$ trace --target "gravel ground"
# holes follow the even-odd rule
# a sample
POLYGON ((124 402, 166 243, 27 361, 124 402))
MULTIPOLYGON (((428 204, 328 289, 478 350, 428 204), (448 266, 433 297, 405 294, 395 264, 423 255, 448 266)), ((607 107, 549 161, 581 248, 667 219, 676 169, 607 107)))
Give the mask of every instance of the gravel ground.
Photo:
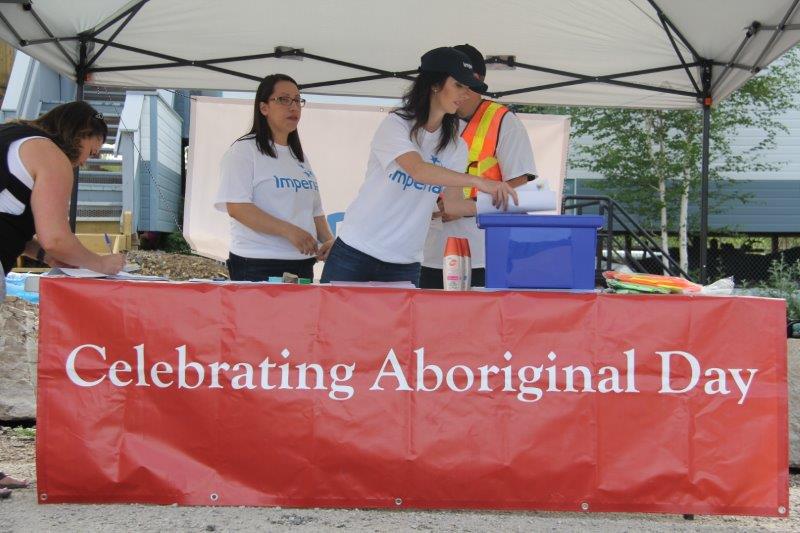
POLYGON ((128 251, 126 257, 128 262, 140 265, 141 269, 137 274, 163 276, 175 281, 186 280, 194 278, 204 279, 221 278, 228 279, 228 272, 225 264, 203 257, 192 255, 171 254, 161 251, 128 251))
MULTIPOLYGON (((792 475, 790 481, 790 515, 787 519, 717 516, 698 516, 692 521, 685 521, 681 516, 609 513, 593 514, 534 512, 345 510, 224 507, 191 507, 136 505, 88 505, 66 504, 38 505, 36 501, 35 482, 30 489, 16 490, 10 499, 0 501, 0 532, 77 531, 81 532, 132 531, 142 532, 169 531, 199 532, 208 531, 278 531, 309 532, 342 530, 364 532, 403 530, 476 532, 483 531, 616 531, 620 532, 733 531, 800 531, 800 475, 792 475)), ((0 467, 7 473, 33 480, 35 476, 35 440, 22 429, 3 428, 0 432, 0 467)))

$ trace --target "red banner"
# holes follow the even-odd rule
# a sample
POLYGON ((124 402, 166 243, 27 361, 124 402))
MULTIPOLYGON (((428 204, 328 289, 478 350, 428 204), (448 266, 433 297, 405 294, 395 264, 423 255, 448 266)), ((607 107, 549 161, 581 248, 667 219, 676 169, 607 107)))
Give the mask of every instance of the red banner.
POLYGON ((755 298, 581 294, 546 292, 466 292, 243 284, 179 284, 58 279, 42 279, 41 293, 37 460, 39 497, 42 502, 145 502, 161 504, 475 508, 747 514, 786 516, 788 505, 787 408, 785 310, 783 301, 755 298))

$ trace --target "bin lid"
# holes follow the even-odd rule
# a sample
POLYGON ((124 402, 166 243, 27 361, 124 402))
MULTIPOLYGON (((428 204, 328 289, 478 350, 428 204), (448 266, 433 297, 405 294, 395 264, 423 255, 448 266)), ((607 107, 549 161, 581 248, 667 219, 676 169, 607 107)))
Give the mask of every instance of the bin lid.
POLYGON ((604 221, 604 217, 597 215, 536 215, 513 213, 501 214, 503 213, 494 213, 490 214, 479 214, 477 218, 479 228, 496 227, 589 227, 598 228, 602 227, 604 221))

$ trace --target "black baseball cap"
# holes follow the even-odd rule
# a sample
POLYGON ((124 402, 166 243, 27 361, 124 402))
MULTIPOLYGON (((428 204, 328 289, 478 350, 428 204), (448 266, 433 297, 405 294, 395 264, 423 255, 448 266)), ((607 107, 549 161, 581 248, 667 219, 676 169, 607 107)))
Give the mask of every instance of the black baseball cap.
POLYGON ((421 58, 420 71, 435 72, 445 73, 449 75, 459 82, 469 87, 474 91, 480 93, 485 93, 489 87, 486 84, 478 80, 475 76, 472 62, 468 56, 462 52, 451 47, 441 47, 426 52, 421 58))
POLYGON ((486 65, 485 60, 480 51, 470 44, 463 44, 454 46, 455 49, 467 55, 470 59, 473 65, 473 69, 475 73, 483 77, 486 77, 486 65))

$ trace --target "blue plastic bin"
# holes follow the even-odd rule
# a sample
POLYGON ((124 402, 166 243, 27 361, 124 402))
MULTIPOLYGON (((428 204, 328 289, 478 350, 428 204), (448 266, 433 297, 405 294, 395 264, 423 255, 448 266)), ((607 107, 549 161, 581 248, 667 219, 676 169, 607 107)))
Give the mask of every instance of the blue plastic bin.
POLYGON ((603 223, 603 217, 594 215, 538 215, 516 214, 484 214, 478 216, 478 226, 485 229, 486 257, 486 288, 593 289, 595 285, 595 265, 597 230, 603 223))

